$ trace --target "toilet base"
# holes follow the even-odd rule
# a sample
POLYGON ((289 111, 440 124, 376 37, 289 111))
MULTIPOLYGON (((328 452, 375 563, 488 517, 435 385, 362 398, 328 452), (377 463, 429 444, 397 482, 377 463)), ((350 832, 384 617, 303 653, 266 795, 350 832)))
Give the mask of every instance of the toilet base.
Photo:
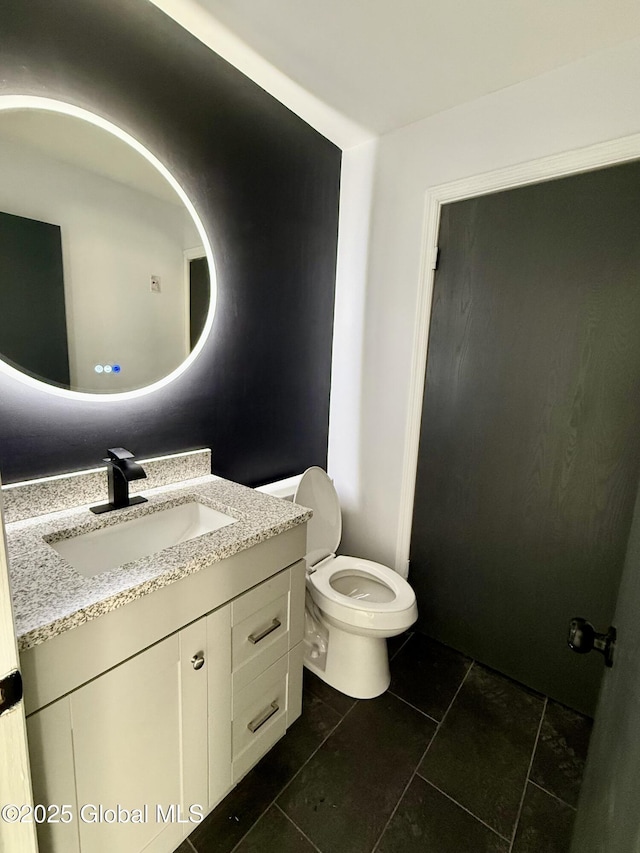
POLYGON ((346 632, 334 625, 329 625, 325 670, 320 669, 306 652, 304 659, 304 665, 326 683, 348 696, 358 699, 375 698, 386 691, 390 683, 390 672, 386 639, 359 635, 346 632))

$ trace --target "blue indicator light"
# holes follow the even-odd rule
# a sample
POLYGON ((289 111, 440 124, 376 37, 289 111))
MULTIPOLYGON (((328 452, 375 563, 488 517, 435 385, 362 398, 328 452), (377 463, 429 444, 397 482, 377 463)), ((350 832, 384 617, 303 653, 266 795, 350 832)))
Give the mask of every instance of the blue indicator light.
POLYGON ((119 373, 121 370, 121 366, 118 364, 114 364, 112 367, 112 371, 115 373, 119 373))

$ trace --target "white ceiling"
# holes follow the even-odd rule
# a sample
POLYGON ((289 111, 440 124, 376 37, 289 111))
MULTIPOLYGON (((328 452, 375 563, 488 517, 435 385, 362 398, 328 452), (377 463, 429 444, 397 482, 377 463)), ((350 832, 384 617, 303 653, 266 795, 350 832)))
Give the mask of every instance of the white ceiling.
POLYGON ((438 0, 238 0, 195 0, 199 5, 279 70, 333 108, 374 133, 383 133, 558 67, 640 35, 640 2, 636 0, 438 0))
POLYGON ((35 109, 16 109, 0 111, 0 139, 35 149, 51 158, 97 174, 158 198, 182 206, 182 202, 173 188, 154 166, 128 144, 105 130, 81 119, 64 114, 35 109))

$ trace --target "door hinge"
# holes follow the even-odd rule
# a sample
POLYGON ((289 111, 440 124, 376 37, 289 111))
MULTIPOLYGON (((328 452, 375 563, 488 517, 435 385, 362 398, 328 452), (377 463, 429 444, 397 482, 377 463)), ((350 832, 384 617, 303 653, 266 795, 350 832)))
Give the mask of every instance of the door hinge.
POLYGON ((0 680, 0 715, 9 710, 21 701, 23 694, 23 684, 21 674, 19 670, 15 670, 4 678, 0 680))
POLYGON ((432 269, 437 270, 439 266, 440 254, 440 249, 439 247, 435 247, 433 259, 432 269))

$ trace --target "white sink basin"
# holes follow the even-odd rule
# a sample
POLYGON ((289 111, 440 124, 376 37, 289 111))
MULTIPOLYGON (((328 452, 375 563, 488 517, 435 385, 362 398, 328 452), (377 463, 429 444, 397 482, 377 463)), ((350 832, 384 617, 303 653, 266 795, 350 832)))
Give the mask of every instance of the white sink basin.
POLYGON ((169 547, 217 530, 234 523, 237 519, 199 503, 189 502, 98 530, 49 544, 84 577, 91 577, 103 572, 115 569, 124 564, 159 552, 169 547))

